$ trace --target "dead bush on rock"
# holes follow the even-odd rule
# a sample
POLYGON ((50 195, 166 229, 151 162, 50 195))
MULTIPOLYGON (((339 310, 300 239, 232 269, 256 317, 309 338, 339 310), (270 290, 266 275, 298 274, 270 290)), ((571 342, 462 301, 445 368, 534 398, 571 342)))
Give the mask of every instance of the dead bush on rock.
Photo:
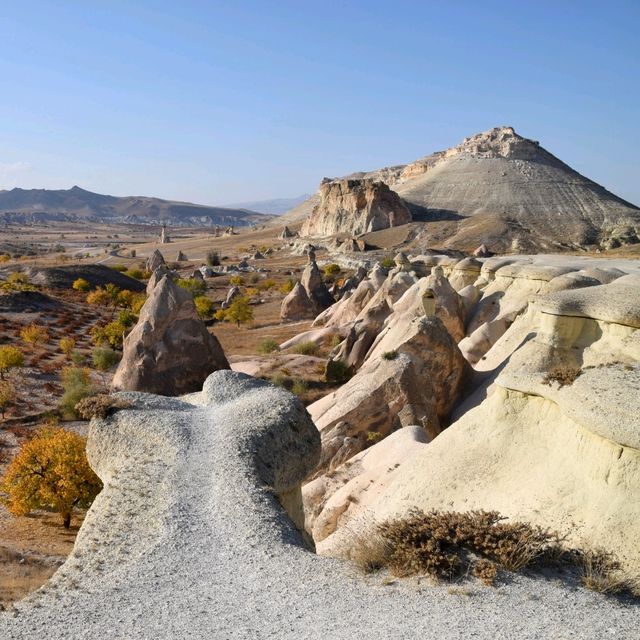
POLYGON ((115 411, 128 408, 132 406, 130 402, 124 400, 107 394, 97 394, 85 398, 76 404, 75 411, 81 419, 89 420, 96 417, 102 419, 114 413, 115 411))
POLYGON ((552 367, 551 370, 543 377, 543 384, 550 386, 553 382, 557 382, 560 388, 564 386, 570 386, 579 377, 582 372, 581 368, 574 366, 563 364, 552 367))
POLYGON ((404 518, 386 521, 377 525, 372 536, 357 541, 361 547, 349 556, 362 569, 387 568, 393 575, 402 576, 425 574, 440 579, 451 579, 470 574, 475 576, 487 584, 494 584, 499 568, 509 571, 518 571, 526 567, 552 562, 559 555, 560 539, 555 533, 526 523, 508 523, 498 512, 472 511, 463 513, 434 511, 428 513, 415 509, 404 518))

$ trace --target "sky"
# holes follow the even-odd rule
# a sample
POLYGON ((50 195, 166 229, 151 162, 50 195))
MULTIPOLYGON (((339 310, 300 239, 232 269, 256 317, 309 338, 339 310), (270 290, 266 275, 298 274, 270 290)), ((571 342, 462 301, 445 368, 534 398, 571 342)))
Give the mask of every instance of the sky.
POLYGON ((74 185, 111 195, 144 195, 209 204, 293 196, 314 191, 322 178, 411 161, 459 143, 463 138, 495 126, 510 125, 520 134, 534 139, 572 167, 622 197, 640 205, 640 1, 569 0, 527 2, 469 1, 297 1, 97 0, 12 0, 0 3, 0 188, 69 188, 74 185))

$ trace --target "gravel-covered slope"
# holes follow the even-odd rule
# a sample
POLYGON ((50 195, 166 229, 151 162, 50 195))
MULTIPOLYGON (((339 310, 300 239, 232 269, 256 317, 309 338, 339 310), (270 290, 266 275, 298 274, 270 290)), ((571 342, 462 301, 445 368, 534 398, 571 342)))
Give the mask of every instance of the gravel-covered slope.
POLYGON ((379 580, 364 580, 338 561, 317 557, 306 549, 274 494, 295 496, 298 483, 317 461, 319 437, 299 401, 283 390, 234 372, 219 371, 210 376, 196 406, 177 400, 142 394, 121 394, 134 402, 133 407, 91 425, 89 459, 106 484, 82 527, 73 555, 45 588, 0 617, 0 638, 7 640, 95 638, 151 639, 242 638, 489 638, 493 639, 574 638, 637 638, 638 611, 633 607, 555 582, 519 577, 496 589, 472 586, 470 595, 452 595, 447 588, 412 582, 385 585, 379 580))

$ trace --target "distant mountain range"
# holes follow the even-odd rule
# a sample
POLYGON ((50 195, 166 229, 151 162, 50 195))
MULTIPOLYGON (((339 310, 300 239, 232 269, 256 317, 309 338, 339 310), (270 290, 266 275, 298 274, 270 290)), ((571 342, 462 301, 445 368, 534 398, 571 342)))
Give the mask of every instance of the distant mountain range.
POLYGON ((118 197, 94 193, 75 186, 69 190, 24 189, 0 190, 0 222, 75 221, 113 222, 137 224, 157 224, 162 221, 171 226, 208 226, 212 225, 231 226, 246 226, 263 223, 270 220, 271 216, 244 208, 211 206, 139 196, 118 197))
POLYGON ((290 198, 280 198, 272 199, 229 204, 223 206, 231 208, 248 209, 252 211, 273 215, 281 215, 310 198, 312 194, 302 194, 302 195, 290 198))

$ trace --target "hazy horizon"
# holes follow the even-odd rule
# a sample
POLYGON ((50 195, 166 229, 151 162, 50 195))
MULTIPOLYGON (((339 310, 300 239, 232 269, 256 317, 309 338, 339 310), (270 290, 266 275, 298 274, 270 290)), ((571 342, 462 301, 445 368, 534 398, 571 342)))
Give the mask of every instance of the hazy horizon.
POLYGON ((81 6, 75 2, 30 1, 0 8, 0 68, 5 98, 1 106, 0 189, 23 188, 65 189, 76 185, 95 192, 119 196, 140 195, 212 205, 289 198, 315 191, 321 178, 406 163, 461 142, 463 138, 495 126, 512 125, 521 135, 539 140, 542 146, 585 176, 632 203, 640 203, 637 154, 640 138, 637 121, 639 44, 635 32, 640 16, 640 6, 627 2, 569 4, 545 2, 523 7, 504 2, 462 3, 445 7, 432 3, 299 3, 283 2, 273 6, 251 1, 231 8, 193 0, 179 5, 160 2, 150 9, 115 0, 107 6, 81 6))

